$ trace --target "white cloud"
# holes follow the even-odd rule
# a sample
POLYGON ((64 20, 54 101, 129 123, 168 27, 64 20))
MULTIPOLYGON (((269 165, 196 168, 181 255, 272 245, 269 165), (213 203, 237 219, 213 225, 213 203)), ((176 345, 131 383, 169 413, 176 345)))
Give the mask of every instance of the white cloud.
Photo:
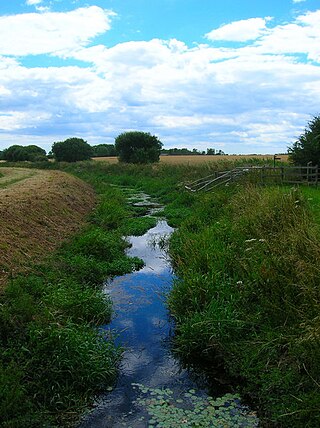
POLYGON ((12 111, 8 111, 4 114, 0 114, 0 129, 6 131, 11 131, 15 130, 28 128, 32 128, 37 125, 41 122, 49 120, 51 117, 51 113, 40 112, 36 112, 32 111, 28 112, 12 111))
MULTIPOLYGON (((320 86, 319 45, 320 11, 305 14, 288 23, 264 29, 263 25, 259 26, 259 38, 238 48, 214 47, 204 43, 191 48, 179 40, 154 40, 121 43, 110 48, 103 45, 88 46, 86 41, 110 27, 110 14, 98 8, 76 9, 77 14, 43 14, 41 33, 46 42, 42 48, 36 39, 30 46, 23 47, 24 51, 45 52, 64 58, 84 61, 84 67, 71 66, 42 68, 24 68, 16 58, 2 56, 0 60, 0 145, 7 146, 9 142, 20 140, 24 143, 35 141, 45 144, 72 136, 79 136, 94 144, 110 142, 122 131, 136 129, 156 133, 167 147, 196 147, 204 151, 207 147, 221 148, 228 153, 269 153, 283 151, 302 131, 311 115, 318 113, 320 102, 320 86), (94 18, 83 31, 81 25, 89 9, 101 24, 93 26, 94 18), (51 17, 53 29, 67 39, 64 47, 49 33, 51 17), (70 20, 70 26, 76 22, 78 26, 63 33, 67 23, 57 24, 57 16, 70 20)), ((10 52, 20 51, 19 43, 13 43, 10 52)), ((22 33, 26 34, 26 26, 23 20, 22 33)), ((3 36, 9 38, 0 27, 3 36)))
POLYGON ((43 0, 26 0, 26 5, 37 5, 43 2, 41 1, 43 0))
POLYGON ((294 4, 304 2, 307 0, 292 0, 292 1, 294 4))
POLYGON ((110 19, 114 14, 113 12, 104 10, 96 6, 92 6, 85 8, 81 8, 68 12, 61 13, 54 12, 34 13, 6 16, 0 17, 0 55, 6 55, 23 56, 41 54, 56 54, 61 51, 71 51, 85 45, 96 36, 110 29, 110 19))
POLYGON ((217 40, 224 41, 245 42, 250 40, 254 40, 266 33, 267 30, 266 23, 273 18, 267 17, 265 18, 252 18, 245 20, 235 21, 229 24, 224 25, 217 29, 213 30, 205 35, 206 38, 213 41, 217 40))

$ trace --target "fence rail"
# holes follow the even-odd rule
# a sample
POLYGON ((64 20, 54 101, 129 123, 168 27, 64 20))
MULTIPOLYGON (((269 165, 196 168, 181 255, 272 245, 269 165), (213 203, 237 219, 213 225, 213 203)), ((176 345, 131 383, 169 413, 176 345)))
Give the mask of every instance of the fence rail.
POLYGON ((319 173, 319 167, 309 165, 305 167, 296 167, 286 166, 272 167, 268 166, 258 167, 240 167, 227 171, 218 171, 208 176, 199 179, 185 185, 185 188, 193 192, 202 191, 208 191, 218 186, 227 185, 228 183, 237 181, 242 182, 254 182, 264 184, 296 184, 315 185, 317 186, 320 180, 319 173))

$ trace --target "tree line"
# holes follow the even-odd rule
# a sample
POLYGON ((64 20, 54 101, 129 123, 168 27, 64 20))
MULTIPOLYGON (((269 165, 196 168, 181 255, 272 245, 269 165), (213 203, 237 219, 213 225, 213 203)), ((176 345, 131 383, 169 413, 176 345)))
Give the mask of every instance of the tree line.
POLYGON ((169 149, 162 149, 161 151, 161 155, 212 155, 225 155, 225 153, 221 150, 217 150, 213 148, 209 148, 208 147, 206 151, 201 151, 195 148, 191 150, 190 150, 186 148, 173 148, 169 149))
MULTIPOLYGON (((208 148, 206 152, 195 149, 190 150, 186 148, 163 149, 163 144, 157 137, 146 132, 133 131, 123 133, 116 137, 115 144, 101 144, 93 146, 89 145, 86 141, 81 138, 74 137, 58 142, 54 142, 48 156, 45 150, 35 145, 24 146, 18 145, 14 145, 0 152, 0 160, 4 160, 10 162, 29 161, 33 162, 40 161, 45 161, 52 157, 57 161, 73 162, 91 159, 93 157, 102 157, 117 156, 120 162, 133 163, 149 163, 158 162, 161 155, 225 155, 223 151, 212 148, 208 148)), ((320 115, 314 117, 308 124, 304 132, 292 146, 288 148, 289 159, 296 165, 305 165, 311 162, 314 165, 320 165, 320 115)))

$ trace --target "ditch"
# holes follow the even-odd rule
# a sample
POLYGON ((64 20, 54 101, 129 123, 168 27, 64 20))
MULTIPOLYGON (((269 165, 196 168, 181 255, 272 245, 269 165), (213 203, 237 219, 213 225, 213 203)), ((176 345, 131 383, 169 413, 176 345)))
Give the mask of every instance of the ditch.
MULTIPOLYGON (((229 392, 229 388, 218 382, 214 385, 209 383, 203 376, 184 366, 179 359, 172 351, 172 342, 174 331, 173 322, 168 313, 165 303, 165 295, 170 290, 174 277, 170 261, 165 249, 165 242, 174 231, 164 219, 159 219, 157 225, 141 236, 131 236, 127 238, 131 245, 127 252, 128 256, 141 258, 146 265, 138 271, 116 277, 105 285, 105 291, 113 301, 114 315, 110 324, 100 327, 109 335, 116 336, 116 343, 125 348, 116 385, 111 391, 107 391, 94 402, 94 409, 84 417, 78 428, 123 427, 129 428, 160 427, 230 426, 239 427, 258 426, 258 420, 255 414, 242 404, 238 396, 229 392)), ((145 196, 142 202, 138 202, 139 206, 146 204, 151 210, 155 209, 145 196)))

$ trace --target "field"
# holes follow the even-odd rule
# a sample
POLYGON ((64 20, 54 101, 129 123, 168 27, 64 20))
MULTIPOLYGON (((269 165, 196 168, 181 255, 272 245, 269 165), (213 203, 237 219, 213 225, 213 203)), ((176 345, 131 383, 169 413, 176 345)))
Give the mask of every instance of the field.
MULTIPOLYGON (((273 160, 274 155, 225 155, 213 156, 209 155, 204 156, 200 155, 172 156, 168 155, 168 156, 162 155, 164 156, 160 156, 160 163, 172 165, 179 164, 187 164, 196 165, 206 163, 211 163, 224 160, 235 161, 243 161, 247 159, 260 161, 265 160, 273 160)), ((117 157, 100 157, 96 158, 93 158, 93 160, 98 161, 104 161, 113 164, 118 163, 117 157)), ((280 158, 279 161, 284 162, 288 162, 288 155, 277 155, 277 158, 280 158)))
POLYGON ((14 168, 1 168, 0 187, 0 220, 1 224, 0 247, 0 289, 8 275, 25 268, 30 262, 41 259, 49 252, 58 247, 64 239, 75 233, 84 222, 85 217, 95 204, 95 196, 91 187, 79 180, 65 173, 56 171, 44 171, 32 169, 14 168))

